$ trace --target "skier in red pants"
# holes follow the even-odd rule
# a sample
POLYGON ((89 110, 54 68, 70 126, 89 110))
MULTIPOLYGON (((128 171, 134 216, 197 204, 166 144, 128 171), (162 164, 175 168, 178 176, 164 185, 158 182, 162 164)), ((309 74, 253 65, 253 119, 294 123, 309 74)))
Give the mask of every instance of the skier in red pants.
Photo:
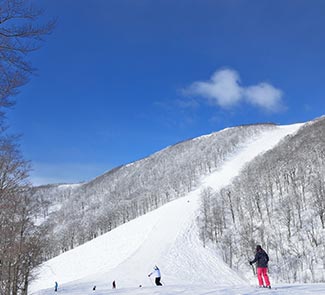
POLYGON ((256 252, 254 260, 250 261, 250 265, 251 265, 256 262, 257 262, 257 275, 260 288, 261 287, 271 288, 269 278, 267 273, 268 265, 269 258, 267 253, 264 251, 260 245, 256 245, 256 252), (263 280, 264 278, 264 282, 263 284, 263 280))

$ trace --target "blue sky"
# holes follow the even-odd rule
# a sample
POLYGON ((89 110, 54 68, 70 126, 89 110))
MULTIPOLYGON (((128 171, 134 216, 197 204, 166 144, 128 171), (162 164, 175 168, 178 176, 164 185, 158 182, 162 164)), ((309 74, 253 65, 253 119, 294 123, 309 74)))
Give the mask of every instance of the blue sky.
POLYGON ((89 180, 114 167, 140 159, 179 141, 220 130, 226 127, 259 122, 274 122, 280 124, 288 124, 307 121, 324 114, 325 106, 325 0, 276 0, 272 1, 256 0, 159 0, 41 0, 35 2, 45 10, 45 17, 58 17, 58 24, 52 35, 48 37, 42 48, 28 57, 38 70, 16 98, 17 104, 8 114, 11 131, 22 134, 21 147, 24 157, 32 162, 31 180, 35 184, 59 182, 75 182, 89 180))

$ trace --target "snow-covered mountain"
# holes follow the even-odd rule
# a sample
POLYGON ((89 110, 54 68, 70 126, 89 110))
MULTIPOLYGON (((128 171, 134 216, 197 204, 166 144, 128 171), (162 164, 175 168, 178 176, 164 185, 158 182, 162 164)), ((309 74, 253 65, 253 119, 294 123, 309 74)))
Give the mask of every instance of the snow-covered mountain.
POLYGON ((244 271, 250 270, 247 262, 250 256, 248 249, 252 249, 257 244, 263 244, 273 259, 269 269, 276 281, 291 282, 324 282, 325 278, 325 152, 325 118, 320 118, 304 125, 298 132, 282 141, 274 148, 250 161, 230 185, 219 191, 207 191, 202 195, 203 204, 201 208, 200 223, 200 233, 203 240, 218 244, 219 248, 228 250, 222 252, 224 259, 232 268, 244 271))
MULTIPOLYGON (((49 202, 49 209, 56 218, 69 203, 81 204, 85 201, 82 208, 84 216, 89 209, 87 201, 91 204, 96 200, 104 203, 126 201, 119 195, 115 195, 119 186, 131 181, 124 189, 129 192, 127 200, 133 200, 132 206, 138 205, 136 214, 125 218, 125 223, 119 226, 104 234, 56 257, 44 263, 39 270, 38 279, 31 285, 30 294, 51 294, 55 280, 59 282, 61 294, 89 294, 95 284, 97 294, 110 294, 110 284, 114 279, 119 287, 112 292, 120 294, 209 294, 214 292, 220 294, 261 294, 250 286, 256 280, 251 273, 239 273, 232 270, 223 260, 221 254, 213 244, 208 243, 203 248, 198 220, 202 206, 202 192, 209 188, 217 192, 229 185, 253 159, 271 150, 288 136, 297 134, 303 125, 297 124, 288 126, 261 125, 232 128, 215 134, 184 142, 155 154, 150 157, 109 172, 89 183, 67 188, 68 192, 60 186, 50 188, 57 191, 64 190, 63 194, 57 196, 56 202, 49 202), (158 290, 152 286, 153 282, 147 276, 154 265, 159 265, 162 272, 163 289, 158 290), (158 189, 164 198, 145 194, 161 182, 164 190, 158 189), (139 198, 145 208, 140 208, 138 196, 141 191, 147 198, 139 198), (149 188, 144 189, 147 178, 154 182, 149 188), (168 173, 173 173, 171 178, 165 177, 167 168, 168 173), (112 200, 104 200, 112 195, 112 200), (174 179, 178 176, 185 179, 174 179), (191 172, 191 177, 186 175, 191 172)), ((297 294, 325 294, 325 285, 315 285, 307 287, 298 286, 293 292, 297 294)), ((274 290, 278 294, 293 294, 287 285, 274 290)), ((46 223, 54 217, 45 215, 46 223)), ((43 193, 35 192, 38 197, 44 196, 44 187, 43 193)), ((56 233, 61 232, 54 226, 56 233)))
POLYGON ((48 258, 73 248, 109 231, 117 226, 144 214, 170 201, 183 196, 197 187, 202 176, 207 175, 220 168, 223 163, 243 146, 247 140, 251 140, 266 131, 276 130, 277 126, 270 124, 260 124, 230 128, 176 144, 143 159, 114 169, 89 182, 75 185, 53 185, 37 187, 33 191, 34 195, 43 205, 42 215, 38 216, 38 223, 43 222, 47 229, 49 241, 48 258))

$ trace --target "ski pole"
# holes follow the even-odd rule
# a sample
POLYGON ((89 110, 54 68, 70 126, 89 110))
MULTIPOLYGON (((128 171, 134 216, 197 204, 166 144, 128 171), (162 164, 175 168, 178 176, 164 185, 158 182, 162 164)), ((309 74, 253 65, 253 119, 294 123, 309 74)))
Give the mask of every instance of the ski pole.
POLYGON ((255 269, 253 265, 251 265, 254 276, 256 275, 255 269))

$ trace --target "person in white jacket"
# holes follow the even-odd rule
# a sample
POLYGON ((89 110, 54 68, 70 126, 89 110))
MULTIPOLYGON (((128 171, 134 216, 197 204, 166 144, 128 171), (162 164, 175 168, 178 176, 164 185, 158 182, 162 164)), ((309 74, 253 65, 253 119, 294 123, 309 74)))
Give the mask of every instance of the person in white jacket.
POLYGON ((152 274, 153 275, 155 276, 155 284, 158 286, 162 286, 161 281, 160 283, 161 277, 160 269, 156 266, 155 266, 153 271, 149 274, 148 275, 149 278, 152 274))

